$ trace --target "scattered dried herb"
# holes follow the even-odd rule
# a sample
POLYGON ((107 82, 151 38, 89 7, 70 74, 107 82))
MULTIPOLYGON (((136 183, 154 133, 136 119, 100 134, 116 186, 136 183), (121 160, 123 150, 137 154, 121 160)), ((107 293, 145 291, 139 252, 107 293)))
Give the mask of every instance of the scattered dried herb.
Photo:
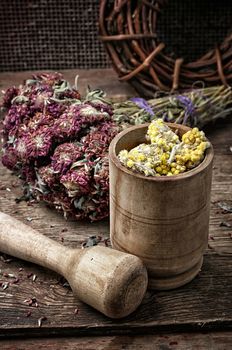
POLYGON ((230 228, 232 225, 228 222, 225 221, 221 222, 219 226, 221 227, 225 227, 230 228))
POLYGON ((43 322, 45 322, 47 319, 47 317, 45 316, 41 317, 38 319, 38 326, 41 327, 43 322))
POLYGON ((6 281, 2 282, 2 286, 1 284, 3 290, 7 289, 9 286, 9 282, 4 282, 6 281))
POLYGON ((7 264, 12 262, 13 260, 13 258, 9 258, 7 255, 3 254, 4 255, 0 255, 0 259, 2 262, 7 264))
POLYGON ((63 287, 67 287, 65 288, 71 289, 70 285, 69 284, 66 279, 62 276, 58 279, 58 284, 62 286, 63 287))
POLYGON ((221 201, 217 202, 218 207, 222 209, 225 213, 232 213, 232 200, 223 200, 225 201, 221 201))
POLYGON ((28 306, 34 307, 38 307, 37 299, 34 297, 24 300, 24 303, 27 303, 28 306))
POLYGON ((87 241, 82 243, 82 248, 85 248, 98 245, 98 244, 101 240, 101 236, 99 239, 99 236, 92 236, 88 238, 87 241))
POLYGON ((3 275, 4 277, 11 278, 16 278, 16 276, 14 274, 10 273, 5 273, 4 271, 3 275))

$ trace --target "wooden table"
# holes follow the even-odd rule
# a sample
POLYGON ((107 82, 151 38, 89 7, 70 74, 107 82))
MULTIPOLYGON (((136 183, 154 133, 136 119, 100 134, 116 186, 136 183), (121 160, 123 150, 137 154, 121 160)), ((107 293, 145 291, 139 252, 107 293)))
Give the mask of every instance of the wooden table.
MULTIPOLYGON (((212 193, 209 245, 204 257, 203 269, 194 280, 185 286, 172 291, 160 292, 147 292, 143 302, 136 312, 121 320, 111 320, 74 298, 72 292, 60 277, 52 272, 29 263, 16 259, 8 261, 2 255, 0 261, 1 281, 14 282, 14 278, 6 277, 6 273, 11 273, 18 277, 18 283, 9 283, 8 288, 0 287, 0 349, 9 349, 125 349, 232 349, 232 337, 232 227, 225 227, 225 223, 232 225, 232 213, 227 213, 219 208, 218 201, 232 200, 232 118, 228 118, 206 128, 206 134, 213 144, 215 152, 212 193), (39 306, 29 306, 27 300, 34 296, 39 306), (40 328, 37 321, 42 317, 46 317, 40 328)), ((107 221, 92 224, 66 221, 57 213, 41 203, 30 205, 25 202, 16 203, 15 199, 22 194, 21 184, 19 180, 1 165, 0 170, 0 210, 12 215, 44 234, 70 247, 79 247, 87 237, 98 234, 105 238, 109 237, 109 226, 107 221)), ((103 88, 109 96, 117 100, 126 98, 134 94, 133 89, 126 84, 120 84, 112 70, 99 71, 64 71, 64 76, 73 84, 76 73, 80 76, 79 80, 80 90, 84 92, 88 84, 93 88, 103 88)), ((12 85, 17 85, 30 76, 32 72, 0 73, 0 90, 12 85)))

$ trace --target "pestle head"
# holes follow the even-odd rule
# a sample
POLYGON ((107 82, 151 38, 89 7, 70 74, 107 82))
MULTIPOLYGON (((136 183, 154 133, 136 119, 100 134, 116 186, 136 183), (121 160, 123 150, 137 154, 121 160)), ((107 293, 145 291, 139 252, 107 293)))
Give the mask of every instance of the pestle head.
POLYGON ((75 261, 75 253, 70 261, 70 265, 66 276, 74 293, 81 300, 92 306, 107 316, 113 318, 119 318, 127 316, 135 310, 140 304, 143 298, 147 288, 148 279, 146 269, 142 262, 138 257, 115 250, 99 246, 84 249, 76 254, 77 259, 75 261))
POLYGON ((95 308, 111 318, 118 318, 126 316, 135 310, 141 302, 146 290, 148 281, 147 272, 142 262, 138 257, 105 247, 97 246, 90 248, 82 249, 71 249, 60 244, 39 233, 30 227, 6 214, 0 212, 0 246, 1 252, 35 263, 55 271, 65 276, 73 290, 79 299, 95 308))

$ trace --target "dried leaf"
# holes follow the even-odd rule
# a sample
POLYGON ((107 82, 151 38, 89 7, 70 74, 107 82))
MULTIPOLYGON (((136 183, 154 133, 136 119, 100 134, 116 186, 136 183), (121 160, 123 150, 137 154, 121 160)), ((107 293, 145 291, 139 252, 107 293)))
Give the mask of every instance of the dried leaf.
POLYGON ((13 261, 13 259, 12 258, 8 258, 4 256, 3 257, 1 254, 0 259, 3 263, 9 263, 13 261))
POLYGON ((3 282, 2 285, 2 289, 4 290, 8 288, 9 284, 9 282, 3 282))
POLYGON ((16 278, 16 276, 14 274, 10 273, 3 273, 4 278, 5 277, 12 278, 16 278))
POLYGON ((86 248, 89 247, 94 246, 98 244, 100 242, 98 237, 94 236, 90 236, 92 237, 89 237, 87 241, 82 244, 82 247, 86 248))
POLYGON ((219 226, 222 227, 226 227, 230 228, 232 225, 228 222, 225 221, 221 222, 219 226))
POLYGON ((227 212, 232 213, 232 200, 226 200, 224 201, 220 201, 216 204, 224 211, 227 212))
POLYGON ((79 198, 74 200, 74 207, 77 209, 81 210, 82 208, 83 203, 85 202, 85 198, 83 196, 79 198))

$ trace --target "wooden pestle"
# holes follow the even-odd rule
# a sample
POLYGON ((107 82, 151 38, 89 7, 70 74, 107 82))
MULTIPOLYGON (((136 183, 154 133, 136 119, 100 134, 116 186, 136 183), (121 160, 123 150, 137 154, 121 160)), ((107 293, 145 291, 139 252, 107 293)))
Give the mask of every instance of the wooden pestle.
POLYGON ((75 295, 82 301, 90 305, 109 317, 114 318, 120 318, 128 315, 138 307, 142 300, 146 290, 148 281, 147 272, 142 262, 138 257, 112 249, 100 246, 96 246, 83 249, 74 249, 68 248, 50 239, 28 226, 6 214, 0 212, 0 251, 15 257, 38 264, 55 271, 65 277, 68 281, 75 295))

